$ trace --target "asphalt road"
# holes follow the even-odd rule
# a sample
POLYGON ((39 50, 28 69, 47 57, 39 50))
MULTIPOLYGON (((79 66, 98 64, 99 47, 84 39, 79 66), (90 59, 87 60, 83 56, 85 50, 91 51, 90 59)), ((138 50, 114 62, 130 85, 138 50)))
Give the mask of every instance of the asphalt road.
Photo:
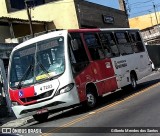
POLYGON ((154 72, 149 76, 140 81, 137 89, 133 91, 134 90, 121 90, 105 97, 100 102, 95 109, 89 111, 81 107, 77 107, 68 111, 62 112, 55 115, 51 115, 47 121, 43 123, 37 123, 36 121, 26 125, 26 127, 48 127, 45 129, 47 133, 42 134, 40 135, 47 136, 51 136, 49 135, 58 136, 95 136, 99 135, 106 136, 130 136, 132 135, 137 136, 141 135, 146 136, 144 135, 151 136, 160 136, 160 78, 160 72, 156 71, 158 72, 154 72), (134 133, 140 131, 142 128, 149 133, 134 133), (116 133, 119 132, 128 131, 124 129, 129 129, 132 133, 116 133), (111 131, 114 131, 114 133, 106 133, 111 131), (159 133, 150 133, 153 132, 158 132, 159 133))

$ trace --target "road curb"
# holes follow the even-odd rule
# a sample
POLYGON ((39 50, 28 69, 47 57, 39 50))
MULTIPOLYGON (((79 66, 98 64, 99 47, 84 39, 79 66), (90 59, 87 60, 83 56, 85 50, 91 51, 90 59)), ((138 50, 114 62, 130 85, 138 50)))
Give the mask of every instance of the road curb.
POLYGON ((1 127, 20 127, 29 123, 33 122, 34 120, 32 116, 30 116, 28 117, 19 119, 15 119, 7 122, 2 125, 1 127))
POLYGON ((34 122, 35 121, 34 118, 31 118, 27 120, 27 124, 30 123, 34 122))

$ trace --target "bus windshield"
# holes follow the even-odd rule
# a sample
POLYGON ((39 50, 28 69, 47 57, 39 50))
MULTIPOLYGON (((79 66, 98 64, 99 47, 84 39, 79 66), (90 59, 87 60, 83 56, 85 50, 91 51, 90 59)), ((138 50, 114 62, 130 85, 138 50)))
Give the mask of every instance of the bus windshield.
POLYGON ((24 47, 15 51, 13 54, 11 62, 10 77, 10 87, 19 89, 24 86, 30 85, 46 80, 51 79, 63 73, 65 68, 64 46, 64 38, 62 37, 57 37, 55 38, 49 39, 38 42, 24 47))

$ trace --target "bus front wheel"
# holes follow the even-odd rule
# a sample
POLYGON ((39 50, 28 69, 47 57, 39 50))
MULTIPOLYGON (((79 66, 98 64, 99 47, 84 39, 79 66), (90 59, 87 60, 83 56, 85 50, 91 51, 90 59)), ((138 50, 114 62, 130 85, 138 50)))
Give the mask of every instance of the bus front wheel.
POLYGON ((36 121, 40 122, 44 122, 48 119, 49 113, 48 112, 46 113, 33 115, 33 117, 36 121))

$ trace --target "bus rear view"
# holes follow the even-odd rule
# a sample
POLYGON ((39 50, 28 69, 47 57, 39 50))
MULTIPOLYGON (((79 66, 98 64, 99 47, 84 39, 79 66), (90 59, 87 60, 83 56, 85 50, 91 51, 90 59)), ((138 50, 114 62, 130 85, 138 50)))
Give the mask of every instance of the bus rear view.
POLYGON ((12 104, 12 108, 17 118, 19 118, 31 115, 38 121, 44 121, 47 119, 49 110, 58 109, 79 103, 79 99, 73 79, 68 75, 70 68, 69 63, 65 63, 68 61, 67 48, 66 43, 67 45, 67 31, 61 31, 55 33, 53 32, 42 37, 41 36, 30 40, 21 44, 14 49, 11 55, 9 70, 9 89, 10 97, 12 104))

